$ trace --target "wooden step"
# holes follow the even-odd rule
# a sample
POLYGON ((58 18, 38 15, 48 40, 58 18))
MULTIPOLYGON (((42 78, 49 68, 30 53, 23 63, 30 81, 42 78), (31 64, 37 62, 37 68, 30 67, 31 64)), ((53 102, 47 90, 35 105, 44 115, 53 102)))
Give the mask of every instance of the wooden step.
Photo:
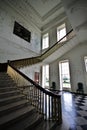
POLYGON ((16 91, 12 91, 4 92, 0 93, 0 99, 3 98, 5 98, 11 96, 20 94, 20 91, 18 90, 16 91))
POLYGON ((12 86, 8 87, 0 87, 0 93, 5 92, 16 90, 17 90, 17 87, 15 86, 12 87, 12 86))
POLYGON ((4 115, 9 113, 20 108, 21 108, 26 105, 26 106, 30 104, 29 103, 26 99, 22 99, 22 100, 14 102, 15 103, 11 103, 3 106, 0 106, 0 116, 4 116, 4 115))
POLYGON ((9 128, 5 130, 34 130, 36 126, 40 124, 44 119, 43 116, 35 111, 36 112, 31 113, 31 116, 30 114, 24 118, 14 123, 13 125, 9 125, 8 127, 9 128))
POLYGON ((9 115, 5 115, 2 117, 0 117, 0 130, 5 127, 15 123, 16 122, 17 122, 26 117, 26 116, 30 116, 28 115, 32 113, 35 111, 34 107, 29 105, 30 106, 26 106, 22 108, 8 114, 9 115))
POLYGON ((14 95, 10 97, 7 97, 0 99, 0 106, 1 106, 12 103, 13 102, 19 101, 23 99, 27 99, 25 98, 27 97, 21 94, 17 95, 14 95))
POLYGON ((9 87, 12 86, 10 87, 15 86, 17 85, 14 83, 8 82, 8 84, 5 80, 5 83, 0 83, 0 87, 9 87))

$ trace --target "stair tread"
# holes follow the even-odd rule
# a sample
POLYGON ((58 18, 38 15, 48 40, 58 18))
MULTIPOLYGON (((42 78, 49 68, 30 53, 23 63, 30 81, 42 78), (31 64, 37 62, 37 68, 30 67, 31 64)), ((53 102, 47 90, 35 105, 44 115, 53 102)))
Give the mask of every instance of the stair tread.
POLYGON ((34 109, 34 107, 29 105, 29 106, 24 107, 20 109, 10 113, 11 114, 5 115, 2 117, 0 117, 0 125, 4 125, 4 124, 14 120, 23 115, 34 109))
POLYGON ((25 96, 21 94, 19 95, 14 96, 14 95, 6 98, 0 99, 0 102, 3 102, 8 100, 17 98, 22 97, 23 97, 25 96))
POLYGON ((25 100, 19 101, 5 105, 0 107, 0 112, 7 110, 16 106, 23 104, 28 103, 28 101, 24 99, 25 100))
POLYGON ((0 86, 0 90, 4 89, 8 89, 12 88, 17 89, 17 87, 15 86, 10 86, 6 87, 0 86))
POLYGON ((7 94, 20 92, 19 90, 14 91, 16 90, 12 91, 14 90, 10 91, 4 92, 0 92, 0 95, 7 94))
MULTIPOLYGON (((42 115, 36 112, 32 113, 32 115, 28 116, 22 120, 20 120, 19 122, 17 122, 9 127, 8 130, 19 130, 20 129, 20 130, 31 130, 33 126, 34 127, 34 125, 36 125, 35 123, 39 122, 38 124, 40 124, 40 122, 44 119, 42 115)), ((35 127, 37 127, 35 126, 35 127)))

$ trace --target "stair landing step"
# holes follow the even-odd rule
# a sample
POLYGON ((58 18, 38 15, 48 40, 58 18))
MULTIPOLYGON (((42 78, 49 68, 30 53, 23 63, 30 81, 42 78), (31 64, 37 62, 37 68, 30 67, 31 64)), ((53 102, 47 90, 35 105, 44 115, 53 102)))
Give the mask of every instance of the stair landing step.
POLYGON ((28 116, 25 118, 19 121, 14 124, 9 126, 7 130, 34 130, 34 128, 38 125, 44 120, 42 115, 37 112, 33 112, 35 113, 32 113, 32 115, 28 116))
POLYGON ((3 127, 6 125, 16 122, 20 119, 24 117, 29 113, 31 113, 31 110, 32 112, 35 108, 33 106, 29 105, 30 106, 26 106, 20 109, 9 114, 2 117, 0 117, 0 126, 3 127))
POLYGON ((0 92, 0 95, 8 94, 12 93, 21 92, 18 90, 14 90, 12 91, 0 92))
POLYGON ((17 101, 22 99, 26 99, 26 97, 24 95, 20 94, 19 95, 15 95, 5 98, 7 97, 0 99, 0 106, 3 105, 4 105, 17 101))
POLYGON ((18 90, 14 91, 16 90, 12 91, 2 92, 0 94, 0 98, 4 98, 9 97, 11 96, 20 94, 20 91, 18 90))
POLYGON ((0 116, 5 115, 3 114, 8 114, 8 112, 11 112, 18 109, 19 108, 25 105, 27 106, 29 102, 28 101, 24 99, 24 100, 19 101, 9 104, 5 105, 0 107, 0 116))

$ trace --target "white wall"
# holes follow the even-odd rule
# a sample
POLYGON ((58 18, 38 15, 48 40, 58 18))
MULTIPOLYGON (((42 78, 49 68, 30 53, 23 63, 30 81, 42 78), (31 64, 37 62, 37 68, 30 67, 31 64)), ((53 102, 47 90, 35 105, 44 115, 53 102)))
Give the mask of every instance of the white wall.
POLYGON ((31 22, 27 21, 27 17, 25 20, 22 15, 17 12, 13 7, 13 9, 9 6, 7 6, 9 5, 3 2, 5 1, 0 1, 0 63, 2 62, 6 62, 8 60, 12 60, 24 58, 33 56, 38 54, 40 51, 41 38, 41 34, 40 30, 35 27, 31 22), (27 29, 31 32, 31 41, 30 43, 13 34, 14 22, 16 21, 27 29))
POLYGON ((73 91, 75 92, 77 88, 77 84, 78 82, 82 82, 84 86, 84 90, 86 94, 87 92, 87 73, 85 69, 84 56, 87 56, 87 43, 85 42, 86 43, 81 43, 77 46, 71 50, 63 56, 54 62, 55 63, 50 64, 50 74, 51 76, 50 81, 50 85, 52 81, 55 81, 57 85, 57 89, 61 88, 60 87, 59 80, 59 61, 65 60, 69 60, 70 66, 71 83, 71 87, 72 91, 73 91))
MULTIPOLYGON (((33 80, 34 80, 35 72, 39 72, 40 74, 40 70, 41 66, 40 64, 36 64, 36 65, 27 66, 27 67, 20 68, 20 71, 33 80)), ((39 75, 39 84, 41 81, 41 75, 39 75)))

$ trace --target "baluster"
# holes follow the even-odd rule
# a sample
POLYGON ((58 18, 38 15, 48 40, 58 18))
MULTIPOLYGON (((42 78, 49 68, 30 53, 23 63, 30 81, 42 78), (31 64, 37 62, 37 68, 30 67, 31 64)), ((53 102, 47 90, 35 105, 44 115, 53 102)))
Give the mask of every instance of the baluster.
POLYGON ((41 99, 41 92, 40 90, 39 97, 39 107, 40 113, 42 113, 41 110, 41 102, 42 104, 41 99))
POLYGON ((37 109, 39 112, 39 89, 37 89, 37 109))
POLYGON ((50 95, 49 98, 49 121, 51 117, 51 107, 50 100, 51 102, 50 97, 50 95))
POLYGON ((57 106, 56 108, 57 104, 56 106, 57 101, 56 103, 56 98, 54 98, 54 120, 58 119, 57 118, 57 106))
POLYGON ((45 119, 47 119, 47 95, 45 94, 44 107, 45 119))
POLYGON ((62 111, 61 104, 61 97, 59 97, 58 100, 58 119, 60 124, 62 121, 62 114, 61 109, 62 111))
POLYGON ((42 113, 45 114, 44 111, 44 101, 45 103, 44 97, 44 93, 42 91, 42 113))
POLYGON ((53 96, 52 98, 52 121, 53 119, 53 96))

